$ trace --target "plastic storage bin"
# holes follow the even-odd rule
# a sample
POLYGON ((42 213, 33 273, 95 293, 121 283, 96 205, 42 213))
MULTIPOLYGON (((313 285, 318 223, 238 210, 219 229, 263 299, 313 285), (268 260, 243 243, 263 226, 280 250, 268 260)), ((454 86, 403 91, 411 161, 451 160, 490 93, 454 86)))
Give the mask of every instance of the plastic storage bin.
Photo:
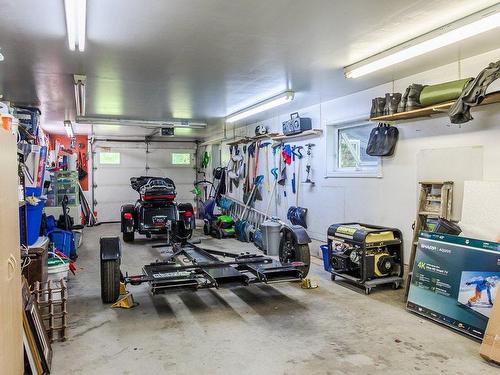
POLYGON ((28 107, 14 107, 14 116, 19 119, 19 124, 29 131, 34 135, 37 135, 38 131, 40 116, 41 112, 38 108, 28 107))
POLYGON ((55 199, 55 206, 61 206, 65 195, 69 196, 68 197, 68 205, 79 205, 79 187, 78 172, 74 171, 58 171, 55 175, 54 187, 55 199))
POLYGON ((27 203, 26 202, 27 220, 26 224, 27 228, 27 245, 29 246, 33 244, 37 241, 40 234, 40 229, 43 210, 45 204, 45 200, 41 200, 38 204, 34 206, 27 203))
POLYGON ((75 253, 75 249, 74 236, 72 231, 65 231, 61 229, 55 229, 48 234, 50 239, 53 243, 55 248, 64 254, 68 258, 75 253))

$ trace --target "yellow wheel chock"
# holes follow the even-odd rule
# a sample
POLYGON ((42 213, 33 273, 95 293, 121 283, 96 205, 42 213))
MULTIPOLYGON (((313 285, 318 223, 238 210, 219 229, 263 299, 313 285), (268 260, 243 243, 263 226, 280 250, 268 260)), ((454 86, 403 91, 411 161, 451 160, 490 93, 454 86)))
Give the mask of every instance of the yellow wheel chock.
POLYGON ((126 290, 125 284, 124 283, 120 283, 120 296, 116 302, 111 305, 112 308, 119 308, 130 309, 135 307, 140 304, 135 302, 132 294, 126 290))
POLYGON ((306 289, 313 289, 318 288, 318 284, 314 281, 310 279, 306 278, 303 278, 301 284, 301 288, 306 289))

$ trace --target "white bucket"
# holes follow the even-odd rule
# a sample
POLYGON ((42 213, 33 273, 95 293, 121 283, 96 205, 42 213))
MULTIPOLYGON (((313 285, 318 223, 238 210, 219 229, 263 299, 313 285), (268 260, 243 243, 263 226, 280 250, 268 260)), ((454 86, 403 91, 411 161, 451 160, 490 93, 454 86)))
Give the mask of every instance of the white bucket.
POLYGON ((51 280, 58 281, 62 279, 67 279, 69 270, 69 262, 66 262, 60 257, 56 254, 52 253, 51 254, 60 259, 63 263, 59 265, 53 266, 48 266, 48 280, 51 280))

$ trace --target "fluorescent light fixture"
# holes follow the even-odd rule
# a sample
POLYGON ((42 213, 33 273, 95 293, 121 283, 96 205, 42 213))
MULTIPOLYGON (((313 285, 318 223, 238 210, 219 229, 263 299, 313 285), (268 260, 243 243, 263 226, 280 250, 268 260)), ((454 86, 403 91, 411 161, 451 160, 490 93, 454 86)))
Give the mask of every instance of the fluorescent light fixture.
POLYGON ((85 116, 86 107, 85 96, 85 92, 86 76, 82 75, 74 75, 74 93, 75 97, 76 117, 85 116))
POLYGON ((231 115, 226 118, 226 122, 231 123, 235 122, 253 115, 270 109, 289 102, 294 99, 294 91, 286 91, 286 92, 261 102, 257 104, 244 109, 231 115))
POLYGON ((86 0, 64 0, 68 43, 70 51, 75 51, 77 44, 79 52, 83 52, 85 48, 86 28, 86 0))
POLYGON ((121 125, 122 126, 135 126, 147 128, 158 128, 167 127, 182 128, 203 129, 207 127, 206 123, 200 121, 182 120, 152 121, 154 120, 142 120, 98 117, 80 117, 78 116, 75 121, 80 124, 106 125, 113 126, 121 125))
POLYGON ((398 46, 360 62, 349 66, 345 68, 345 74, 346 78, 357 78, 427 53, 477 35, 494 29, 500 26, 500 7, 496 5, 482 11, 445 26, 398 46))
POLYGON ((65 120, 64 123, 64 128, 68 137, 71 139, 72 138, 74 138, 74 134, 73 127, 71 121, 67 120, 65 120))

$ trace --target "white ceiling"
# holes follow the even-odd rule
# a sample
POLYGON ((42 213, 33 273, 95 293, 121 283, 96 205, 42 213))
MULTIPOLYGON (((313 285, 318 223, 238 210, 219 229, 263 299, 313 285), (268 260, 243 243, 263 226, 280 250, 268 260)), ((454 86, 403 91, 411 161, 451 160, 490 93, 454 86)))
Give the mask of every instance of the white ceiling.
MULTIPOLYGON (((0 48, 6 59, 0 65, 0 91, 5 99, 25 103, 40 103, 45 127, 52 131, 62 131, 62 119, 74 117, 72 74, 87 74, 87 115, 152 120, 165 120, 175 118, 204 120, 212 123, 223 117, 244 107, 288 89, 297 92, 295 103, 282 108, 283 114, 291 109, 355 92, 407 75, 498 47, 498 30, 358 80, 345 80, 341 68, 498 2, 490 0, 349 0, 268 0, 87 0, 87 43, 85 53, 71 52, 67 46, 63 1, 0 0, 0 48)), ((102 134, 115 134, 124 129, 116 127, 99 128, 102 134)), ((89 131, 89 126, 77 125, 77 132, 89 131)), ((135 129, 142 135, 150 130, 135 129)))

